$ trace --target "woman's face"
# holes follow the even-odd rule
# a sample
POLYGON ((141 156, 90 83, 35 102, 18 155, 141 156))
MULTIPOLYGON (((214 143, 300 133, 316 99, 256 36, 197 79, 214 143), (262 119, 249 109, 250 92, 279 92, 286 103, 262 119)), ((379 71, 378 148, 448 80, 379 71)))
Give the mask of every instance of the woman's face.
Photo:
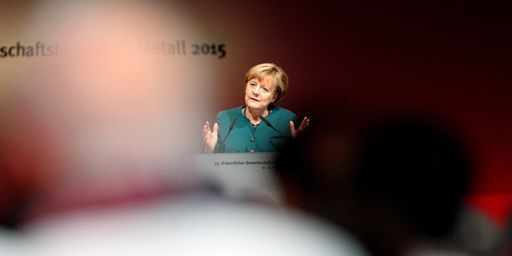
POLYGON ((271 75, 267 75, 259 78, 254 78, 248 81, 246 85, 245 94, 245 103, 248 108, 257 110, 266 109, 269 105, 271 103, 275 101, 276 97, 274 81, 271 75))

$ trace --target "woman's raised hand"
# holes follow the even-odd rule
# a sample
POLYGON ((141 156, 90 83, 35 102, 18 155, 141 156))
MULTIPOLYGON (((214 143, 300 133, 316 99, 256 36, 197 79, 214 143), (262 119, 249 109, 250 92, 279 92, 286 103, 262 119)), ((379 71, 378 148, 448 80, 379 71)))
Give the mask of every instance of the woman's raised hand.
POLYGON ((290 123, 291 137, 294 138, 298 135, 304 132, 310 124, 310 119, 306 117, 305 116, 297 129, 295 129, 294 121, 290 121, 290 123))
POLYGON ((208 121, 204 124, 203 129, 203 141, 205 145, 205 150, 208 154, 213 152, 218 139, 218 124, 214 122, 213 128, 213 132, 210 128, 210 125, 208 121))

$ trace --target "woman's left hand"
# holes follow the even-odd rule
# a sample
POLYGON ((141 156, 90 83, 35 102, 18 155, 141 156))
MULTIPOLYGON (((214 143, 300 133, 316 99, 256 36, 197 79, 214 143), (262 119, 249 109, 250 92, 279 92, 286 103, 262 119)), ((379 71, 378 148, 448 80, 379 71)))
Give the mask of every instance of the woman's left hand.
POLYGON ((310 123, 310 119, 306 117, 305 116, 297 129, 295 129, 294 121, 290 121, 290 123, 291 137, 294 138, 298 135, 304 132, 307 127, 308 127, 310 123))

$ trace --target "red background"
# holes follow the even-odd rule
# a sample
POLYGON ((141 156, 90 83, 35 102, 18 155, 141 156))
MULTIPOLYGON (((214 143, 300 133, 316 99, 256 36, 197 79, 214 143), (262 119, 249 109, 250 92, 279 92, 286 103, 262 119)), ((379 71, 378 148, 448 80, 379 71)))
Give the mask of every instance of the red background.
POLYGON ((187 6, 204 23, 227 40, 228 54, 225 61, 219 62, 225 72, 222 79, 222 98, 212 110, 212 117, 218 110, 242 104, 243 75, 250 66, 262 62, 273 62, 284 67, 290 78, 290 90, 281 104, 304 116, 318 99, 341 102, 345 105, 364 105, 376 112, 411 111, 437 115, 467 138, 474 152, 477 172, 469 201, 490 213, 500 224, 504 222, 512 188, 510 153, 512 122, 511 118, 512 108, 509 100, 512 95, 510 72, 512 52, 511 27, 512 20, 505 5, 495 1, 474 3, 466 1, 386 1, 381 3, 295 2, 260 1, 243 3, 226 1, 211 3, 196 1, 187 6))

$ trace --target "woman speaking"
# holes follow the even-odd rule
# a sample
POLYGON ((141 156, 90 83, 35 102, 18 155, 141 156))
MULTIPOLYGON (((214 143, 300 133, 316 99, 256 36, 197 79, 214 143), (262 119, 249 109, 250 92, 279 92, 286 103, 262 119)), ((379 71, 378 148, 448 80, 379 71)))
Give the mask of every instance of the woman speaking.
POLYGON ((212 129, 207 121, 203 128, 203 139, 205 146, 205 151, 209 153, 216 152, 275 152, 288 138, 293 138, 304 130, 309 124, 310 120, 305 116, 298 128, 296 128, 297 118, 293 112, 275 105, 286 93, 288 86, 288 77, 282 68, 272 63, 263 63, 250 68, 245 75, 245 105, 219 112, 212 129))

